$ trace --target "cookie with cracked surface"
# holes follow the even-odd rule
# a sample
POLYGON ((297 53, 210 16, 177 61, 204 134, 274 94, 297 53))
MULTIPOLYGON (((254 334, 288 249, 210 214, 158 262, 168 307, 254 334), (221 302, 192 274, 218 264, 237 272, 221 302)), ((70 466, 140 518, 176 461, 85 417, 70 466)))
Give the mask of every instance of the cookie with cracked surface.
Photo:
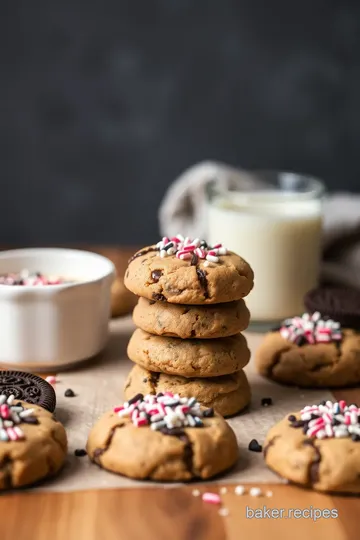
POLYGON ((249 325, 250 313, 243 300, 221 304, 202 306, 190 306, 157 302, 140 297, 133 313, 133 320, 136 326, 150 333, 161 336, 176 337, 183 339, 197 338, 202 339, 210 339, 234 335, 246 329, 249 325))
POLYGON ((339 387, 350 386, 360 383, 360 333, 350 329, 342 329, 342 340, 338 342, 321 343, 298 345, 282 337, 279 331, 268 333, 257 350, 255 357, 255 361, 258 372, 266 377, 281 383, 306 387, 339 387))
POLYGON ((90 432, 86 448, 90 459, 104 469, 109 471, 136 479, 162 481, 189 481, 195 479, 208 479, 232 467, 238 459, 238 448, 235 434, 223 418, 215 413, 213 417, 201 418, 203 427, 178 427, 161 431, 152 429, 149 425, 137 427, 129 417, 120 417, 114 410, 106 413, 99 419, 90 432))
POLYGON ((251 268, 247 262, 239 256, 232 252, 219 256, 216 264, 199 258, 194 265, 191 260, 183 260, 173 255, 162 258, 158 249, 155 245, 144 248, 138 252, 130 259, 128 268, 125 274, 125 285, 130 291, 139 296, 154 300, 178 304, 187 304, 194 305, 224 303, 241 299, 249 294, 253 287, 254 276, 251 268))
POLYGON ((182 340, 178 338, 156 336, 137 328, 129 341, 127 352, 130 359, 137 364, 151 371, 166 373, 172 375, 180 375, 184 377, 213 377, 230 374, 240 370, 246 366, 250 358, 250 354, 245 337, 241 334, 224 338, 219 338, 211 340, 202 340, 196 339, 182 340))
POLYGON ((59 472, 65 460, 67 452, 67 439, 64 427, 54 419, 52 414, 41 407, 20 401, 15 400, 11 406, 7 404, 3 397, 1 397, 0 419, 0 490, 4 490, 28 486, 46 478, 52 477, 59 472), (26 412, 30 410, 34 412, 26 412))
POLYGON ((185 378, 180 376, 168 375, 161 373, 151 372, 137 365, 135 365, 129 374, 124 390, 125 398, 128 399, 139 393, 146 394, 156 394, 159 392, 169 391, 182 397, 189 397, 194 396, 202 406, 212 408, 219 414, 225 417, 232 416, 238 413, 250 404, 251 397, 251 393, 249 384, 246 375, 242 370, 236 373, 219 377, 207 378, 185 378))
POLYGON ((301 418, 301 413, 297 412, 289 415, 269 430, 264 443, 264 456, 267 466, 282 477, 294 483, 320 491, 342 493, 360 493, 360 441, 355 441, 350 437, 339 437, 323 438, 309 437, 304 431, 303 422, 301 418))

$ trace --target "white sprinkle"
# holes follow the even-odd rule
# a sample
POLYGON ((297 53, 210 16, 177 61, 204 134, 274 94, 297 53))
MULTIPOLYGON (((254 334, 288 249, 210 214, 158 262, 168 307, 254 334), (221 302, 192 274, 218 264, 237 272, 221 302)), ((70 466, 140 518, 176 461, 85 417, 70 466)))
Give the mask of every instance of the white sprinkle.
POLYGON ((12 393, 8 398, 7 400, 7 404, 10 405, 12 405, 13 401, 14 401, 15 397, 12 393))
POLYGON ((212 256, 214 255, 207 254, 206 259, 208 261, 216 263, 220 260, 219 259, 217 256, 212 256))
POLYGON ((223 517, 225 517, 229 515, 229 510, 226 508, 221 508, 218 510, 218 514, 223 517))
POLYGON ((257 497, 261 495, 262 493, 260 488, 256 487, 252 487, 249 491, 250 496, 255 497, 257 497))
POLYGON ((30 416, 34 413, 34 409, 30 409, 32 408, 28 409, 24 409, 21 413, 20 411, 19 415, 21 418, 30 416))
POLYGON ((273 496, 273 492, 271 491, 267 491, 266 493, 266 497, 272 497, 273 496))
POLYGON ((227 492, 227 488, 225 487, 221 487, 220 489, 220 493, 222 494, 226 494, 227 492))
POLYGON ((5 395, 1 395, 0 398, 0 405, 4 404, 6 402, 7 398, 7 396, 5 395))
POLYGON ((161 249, 160 253, 160 257, 163 258, 164 258, 168 255, 167 254, 166 250, 162 249, 161 249))
POLYGON ((194 489, 192 492, 192 495, 196 497, 200 496, 200 491, 198 489, 194 489))
POLYGON ((241 485, 239 485, 235 487, 235 494, 238 495, 244 495, 245 491, 245 487, 241 485))
POLYGON ((206 260, 204 263, 204 266, 207 267, 210 265, 209 261, 206 260))

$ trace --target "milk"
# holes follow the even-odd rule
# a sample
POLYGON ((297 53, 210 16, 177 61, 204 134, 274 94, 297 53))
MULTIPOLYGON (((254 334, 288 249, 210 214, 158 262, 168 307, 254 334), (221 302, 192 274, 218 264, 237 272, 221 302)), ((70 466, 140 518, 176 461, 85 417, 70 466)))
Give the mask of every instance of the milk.
POLYGON ((255 287, 246 299, 253 321, 276 321, 304 312, 303 295, 318 283, 321 243, 321 203, 319 199, 306 198, 303 194, 292 194, 279 192, 235 193, 224 197, 218 196, 208 204, 208 240, 210 245, 221 242, 229 249, 237 253, 250 263, 255 273, 255 287))

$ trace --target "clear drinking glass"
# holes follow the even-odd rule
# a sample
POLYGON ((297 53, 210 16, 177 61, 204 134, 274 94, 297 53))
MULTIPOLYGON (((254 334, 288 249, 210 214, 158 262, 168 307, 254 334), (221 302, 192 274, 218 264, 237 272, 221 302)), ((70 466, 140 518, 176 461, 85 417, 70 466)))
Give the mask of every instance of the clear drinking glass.
POLYGON ((208 243, 213 244, 221 242, 229 249, 236 252, 249 262, 255 273, 255 287, 246 300, 251 313, 252 326, 265 329, 279 323, 283 319, 302 313, 304 309, 303 299, 306 292, 318 284, 321 250, 322 204, 324 185, 317 179, 294 173, 266 171, 264 172, 246 172, 246 185, 251 187, 244 190, 221 188, 215 179, 207 188, 207 225, 208 243))

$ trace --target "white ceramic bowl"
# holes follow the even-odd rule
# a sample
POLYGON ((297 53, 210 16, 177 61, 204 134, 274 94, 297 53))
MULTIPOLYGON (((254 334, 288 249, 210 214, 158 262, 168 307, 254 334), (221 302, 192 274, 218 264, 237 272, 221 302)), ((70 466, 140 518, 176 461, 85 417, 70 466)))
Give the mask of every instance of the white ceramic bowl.
POLYGON ((115 268, 111 261, 104 257, 90 252, 70 249, 44 248, 31 248, 0 252, 0 274, 19 272, 24 269, 34 272, 38 271, 46 275, 57 275, 75 282, 56 285, 34 286, 16 286, 0 285, 0 365, 14 369, 19 368, 34 371, 52 371, 67 367, 96 355, 105 347, 108 337, 108 325, 110 313, 111 286, 115 276, 115 268))

